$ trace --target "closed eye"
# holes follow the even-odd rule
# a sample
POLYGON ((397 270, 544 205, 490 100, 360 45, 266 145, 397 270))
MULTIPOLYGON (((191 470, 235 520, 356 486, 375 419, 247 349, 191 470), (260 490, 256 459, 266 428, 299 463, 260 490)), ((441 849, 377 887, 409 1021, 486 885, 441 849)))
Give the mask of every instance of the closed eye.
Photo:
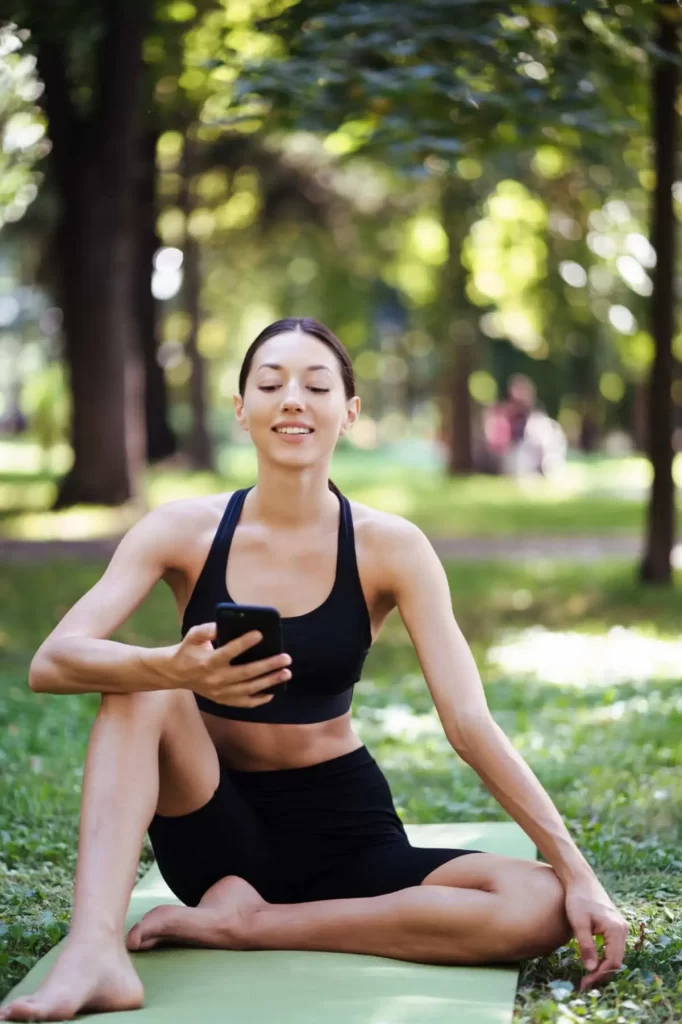
MULTIPOLYGON (((315 393, 327 393, 331 390, 326 388, 321 388, 311 386, 310 385, 308 389, 315 393)), ((281 385, 271 385, 269 386, 259 386, 259 390, 267 392, 273 391, 277 389, 281 385)))

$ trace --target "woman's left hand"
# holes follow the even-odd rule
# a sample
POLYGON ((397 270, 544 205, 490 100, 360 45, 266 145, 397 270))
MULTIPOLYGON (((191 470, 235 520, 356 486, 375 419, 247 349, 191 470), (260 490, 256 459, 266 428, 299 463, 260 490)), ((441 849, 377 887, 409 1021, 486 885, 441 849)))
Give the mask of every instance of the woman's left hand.
POLYGON ((628 931, 628 923, 617 909, 595 876, 565 884, 565 904, 566 914, 579 945, 581 956, 589 973, 581 981, 580 990, 584 991, 604 981, 622 965, 628 931), (606 954, 600 963, 593 935, 603 935, 606 954))

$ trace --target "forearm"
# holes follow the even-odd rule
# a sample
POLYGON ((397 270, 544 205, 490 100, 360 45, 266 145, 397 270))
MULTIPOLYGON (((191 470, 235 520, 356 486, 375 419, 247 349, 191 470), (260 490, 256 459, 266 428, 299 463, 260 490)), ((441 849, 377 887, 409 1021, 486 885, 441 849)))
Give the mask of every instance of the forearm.
POLYGON ((143 648, 105 639, 77 636, 54 640, 34 657, 29 672, 29 685, 34 691, 58 694, 78 694, 90 692, 109 693, 128 693, 172 688, 173 682, 165 671, 173 648, 143 648))
POLYGON ((564 884, 594 873, 570 835, 558 811, 533 772, 496 723, 490 718, 487 723, 475 729, 464 744, 453 745, 461 757, 475 770, 490 792, 530 837, 564 884))

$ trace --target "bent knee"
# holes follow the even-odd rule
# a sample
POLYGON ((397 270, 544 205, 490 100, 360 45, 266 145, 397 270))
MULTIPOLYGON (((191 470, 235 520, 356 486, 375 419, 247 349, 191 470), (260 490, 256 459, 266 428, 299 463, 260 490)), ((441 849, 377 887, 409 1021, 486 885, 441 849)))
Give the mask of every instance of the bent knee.
POLYGON ((565 912, 565 890, 553 869, 548 865, 538 862, 528 864, 528 869, 518 880, 508 906, 501 932, 505 942, 514 950, 514 959, 525 959, 546 955, 568 942, 573 933, 565 912))
POLYGON ((136 719, 145 718, 153 718, 163 721, 170 713, 187 709, 192 705, 196 706, 193 695, 189 691, 177 689, 178 690, 137 691, 126 693, 103 693, 100 707, 100 713, 130 716, 136 719))

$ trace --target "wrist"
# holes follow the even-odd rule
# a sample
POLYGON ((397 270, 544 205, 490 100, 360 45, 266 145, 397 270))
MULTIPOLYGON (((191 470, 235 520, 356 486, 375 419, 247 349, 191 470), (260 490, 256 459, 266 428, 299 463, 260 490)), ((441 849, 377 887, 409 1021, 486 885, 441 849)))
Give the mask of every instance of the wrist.
POLYGON ((561 864, 557 866, 553 866, 555 873, 565 887, 587 883, 596 881, 596 876, 593 870, 586 860, 581 855, 567 864, 561 864))
POLYGON ((142 655, 143 667, 154 689, 170 689, 178 687, 179 682, 171 671, 172 660, 176 649, 175 645, 165 647, 145 649, 142 655))

